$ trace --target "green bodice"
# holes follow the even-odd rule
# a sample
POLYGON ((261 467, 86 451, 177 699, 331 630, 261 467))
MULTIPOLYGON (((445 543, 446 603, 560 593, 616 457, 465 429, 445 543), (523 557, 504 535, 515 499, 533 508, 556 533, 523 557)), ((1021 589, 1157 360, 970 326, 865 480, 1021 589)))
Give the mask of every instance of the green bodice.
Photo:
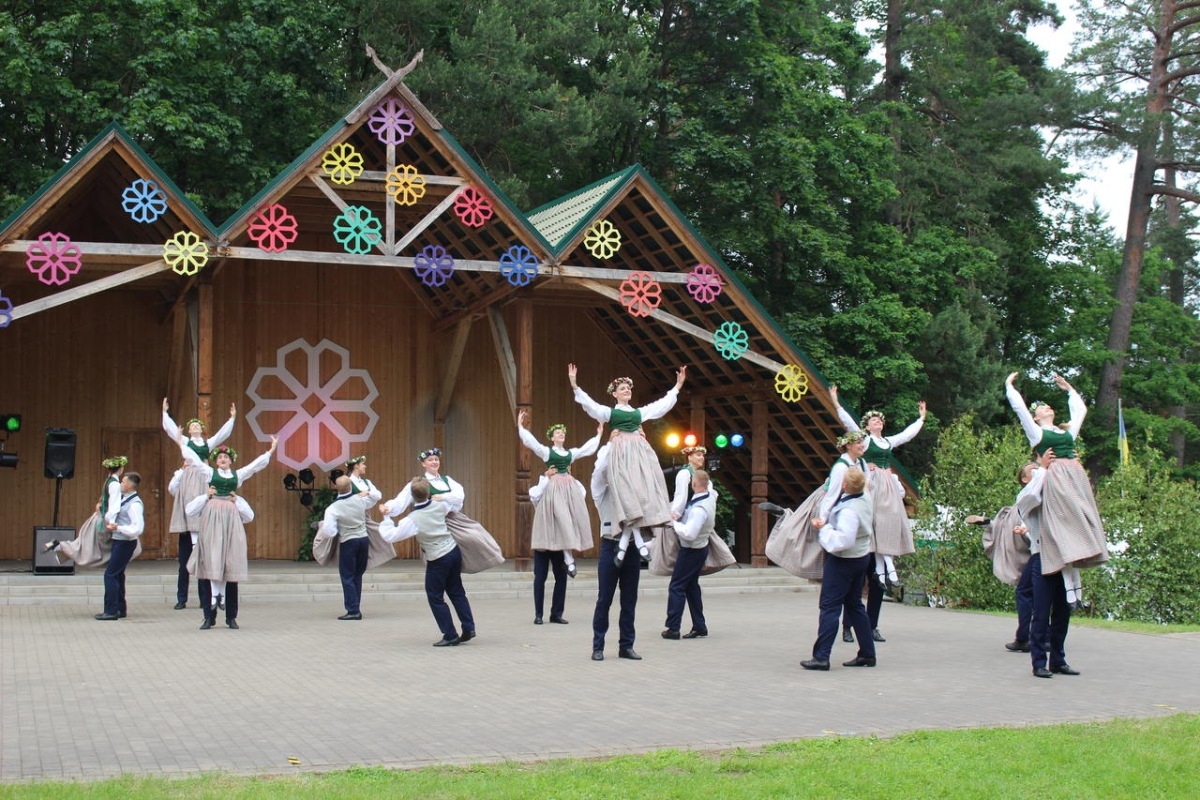
POLYGON ((880 447, 872 438, 868 437, 868 445, 864 453, 863 460, 878 467, 885 468, 892 468, 895 463, 891 448, 880 447))
POLYGON ((1047 449, 1052 449, 1057 458, 1075 458, 1074 438, 1068 431, 1050 430, 1042 428, 1042 438, 1035 448, 1040 455, 1045 453, 1047 449))
POLYGON ((610 415, 609 424, 614 429, 627 433, 636 433, 642 424, 641 412, 635 409, 631 411, 627 411, 617 408, 613 408, 610 415))
POLYGON ((216 497, 227 497, 237 489, 238 485, 238 480, 236 475, 236 471, 232 471, 232 476, 228 478, 223 477, 214 469, 209 485, 217 489, 216 497))
POLYGON ((210 449, 206 439, 203 444, 198 445, 192 440, 188 438, 187 445, 198 457, 202 462, 208 460, 210 452, 210 449))
POLYGON ((561 474, 568 474, 570 471, 570 466, 573 459, 570 453, 558 453, 551 448, 545 462, 548 468, 553 467, 561 474))

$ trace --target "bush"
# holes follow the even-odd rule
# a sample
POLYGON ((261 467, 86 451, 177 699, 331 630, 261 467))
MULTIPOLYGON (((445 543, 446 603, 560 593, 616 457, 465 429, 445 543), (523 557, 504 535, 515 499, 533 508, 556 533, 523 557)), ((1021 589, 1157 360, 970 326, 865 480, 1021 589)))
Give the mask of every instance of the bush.
POLYGON ((313 561, 312 546, 316 531, 323 519, 326 508, 338 497, 336 491, 328 487, 322 487, 315 491, 312 503, 305 521, 305 529, 296 557, 297 561, 313 561))

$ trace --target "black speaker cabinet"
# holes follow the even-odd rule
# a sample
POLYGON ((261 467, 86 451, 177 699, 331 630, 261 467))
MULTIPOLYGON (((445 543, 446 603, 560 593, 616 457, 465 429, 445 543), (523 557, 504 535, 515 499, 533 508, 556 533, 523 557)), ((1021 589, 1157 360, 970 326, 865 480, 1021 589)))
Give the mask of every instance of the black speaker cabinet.
POLYGON ((75 568, 74 563, 69 561, 60 564, 53 553, 45 552, 45 544, 53 540, 66 541, 72 541, 77 535, 75 528, 64 527, 36 526, 34 530, 33 561, 33 574, 74 574, 75 568))
POLYGON ((44 477, 54 479, 58 478, 69 479, 73 477, 75 464, 76 434, 73 429, 61 428, 47 428, 44 462, 44 477))

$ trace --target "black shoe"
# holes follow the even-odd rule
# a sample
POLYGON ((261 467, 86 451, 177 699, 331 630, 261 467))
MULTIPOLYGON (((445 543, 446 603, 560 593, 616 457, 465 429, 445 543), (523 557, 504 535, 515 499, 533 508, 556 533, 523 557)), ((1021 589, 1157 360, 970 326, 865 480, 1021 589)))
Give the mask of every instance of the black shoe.
POLYGON ((817 659, 806 660, 801 662, 801 667, 807 670, 828 671, 830 668, 830 662, 826 660, 817 659))
POLYGON ((223 595, 217 595, 217 608, 221 610, 225 610, 225 601, 223 595))
POLYGON ((549 620, 552 623, 565 625, 570 623, 560 616, 551 616, 549 620))
POLYGON ((542 625, 543 623, 543 619, 541 615, 536 615, 534 620, 534 624, 537 625, 542 625))
POLYGON ((704 638, 708 636, 708 632, 707 629, 693 629, 688 633, 682 635, 681 639, 687 639, 704 638))
POLYGON ((842 664, 845 667, 875 667, 877 662, 876 657, 867 657, 859 656, 842 664))
POLYGON ((603 650, 597 649, 593 651, 591 658, 594 661, 604 661, 604 655, 603 650))
POLYGON ((120 619, 120 616, 117 614, 113 614, 102 613, 94 615, 94 619, 102 621, 111 621, 120 619))
POLYGON ((214 626, 215 622, 215 618, 204 617, 205 618, 200 627, 201 630, 206 630, 210 629, 214 626))
POLYGON ((464 644, 477 637, 475 630, 469 630, 471 631, 464 630, 458 638, 458 643, 464 644))
POLYGON ((240 629, 236 619, 229 619, 226 624, 228 628, 233 629, 240 629))
POLYGON ((458 646, 460 639, 456 636, 452 638, 443 638, 433 644, 434 647, 441 647, 458 646))
POLYGON ((43 548, 43 553, 48 553, 55 549, 60 543, 60 541, 56 539, 46 542, 43 548))
POLYGON ((569 578, 575 578, 578 573, 576 565, 573 563, 567 567, 567 573, 569 578))
POLYGON ((676 630, 666 629, 661 632, 661 636, 663 639, 674 640, 679 640, 681 637, 680 631, 676 630))
POLYGON ((338 617, 339 620, 362 620, 362 615, 359 611, 354 613, 347 613, 338 617))
POLYGON ((619 650, 619 658, 634 660, 642 660, 642 657, 631 648, 623 648, 619 650))
POLYGON ((186 601, 178 601, 174 606, 174 610, 182 610, 186 608, 186 601))
POLYGON ((1011 652, 1029 653, 1031 648, 1028 641, 1015 640, 1004 645, 1005 649, 1011 652))
POLYGON ((127 611, 120 611, 116 614, 119 619, 123 619, 127 617, 127 611))
POLYGON ((873 641, 878 642, 885 642, 887 641, 881 634, 877 628, 872 630, 872 637, 873 641))
POLYGON ((765 511, 769 514, 776 515, 782 515, 787 510, 776 504, 768 502, 762 502, 758 504, 759 508, 765 511))
POLYGON ((1069 665, 1064 663, 1060 665, 1051 667, 1050 671, 1055 674, 1070 675, 1080 675, 1081 673, 1073 668, 1069 665))
POLYGON ((1053 673, 1049 670, 1043 667, 1038 667, 1033 669, 1033 676, 1040 678, 1053 678, 1053 673))
POLYGON ((852 629, 848 628, 843 628, 842 638, 843 642, 849 643, 853 643, 855 640, 854 635, 852 629))

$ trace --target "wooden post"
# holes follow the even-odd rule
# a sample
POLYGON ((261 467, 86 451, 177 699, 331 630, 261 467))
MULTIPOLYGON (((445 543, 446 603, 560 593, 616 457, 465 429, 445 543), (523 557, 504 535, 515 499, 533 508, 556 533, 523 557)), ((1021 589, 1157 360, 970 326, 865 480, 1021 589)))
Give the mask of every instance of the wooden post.
POLYGON ((201 420, 207 429, 211 429, 212 417, 212 400, 214 357, 214 321, 213 288, 210 283, 201 283, 198 287, 198 326, 197 359, 197 418, 201 420))
POLYGON ((769 532, 769 520, 766 512, 760 508, 759 504, 767 500, 768 488, 768 419, 767 400, 765 394, 760 391, 755 393, 752 404, 751 481, 750 489, 751 501, 751 565, 755 567, 769 566, 769 561, 765 555, 765 546, 769 532))
MULTIPOLYGON (((514 559, 516 571, 529 571, 532 567, 531 537, 534 509, 528 495, 531 472, 532 453, 522 445, 518 445, 515 481, 516 495, 515 513, 517 548, 514 559)), ((516 326, 516 391, 517 413, 523 410, 529 411, 532 424, 533 322, 532 305, 526 297, 513 302, 517 317, 516 326)))

